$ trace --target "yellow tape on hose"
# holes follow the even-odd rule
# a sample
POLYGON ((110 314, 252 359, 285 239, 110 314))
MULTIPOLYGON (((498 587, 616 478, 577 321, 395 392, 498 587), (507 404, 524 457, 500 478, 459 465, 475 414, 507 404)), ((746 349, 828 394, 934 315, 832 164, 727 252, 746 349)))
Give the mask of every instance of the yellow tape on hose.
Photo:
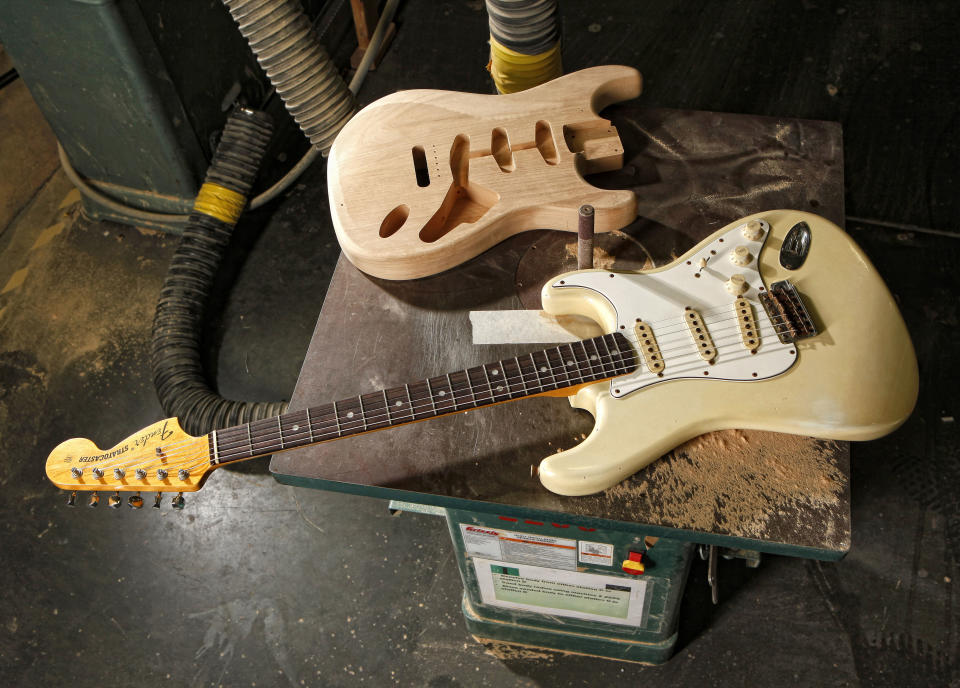
POLYGON ((195 200, 193 210, 207 215, 231 225, 235 224, 244 209, 247 200, 245 196, 228 188, 207 181, 202 186, 195 200))
POLYGON ((498 90, 502 94, 519 92, 539 85, 562 75, 561 51, 559 42, 545 52, 535 55, 526 55, 515 51, 500 44, 491 36, 489 41, 491 50, 488 68, 498 90))

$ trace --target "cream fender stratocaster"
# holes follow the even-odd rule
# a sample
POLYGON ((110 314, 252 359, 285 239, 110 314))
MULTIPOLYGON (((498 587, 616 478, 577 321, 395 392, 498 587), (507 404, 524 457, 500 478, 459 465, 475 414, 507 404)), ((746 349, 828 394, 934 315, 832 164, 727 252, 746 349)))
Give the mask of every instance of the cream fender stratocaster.
POLYGON ((543 287, 543 307, 552 314, 579 314, 596 320, 609 334, 214 432, 199 438, 185 435, 175 419, 162 420, 105 451, 86 439, 69 439, 51 452, 45 468, 51 481, 68 491, 94 491, 112 491, 110 505, 119 506, 121 491, 133 492, 130 505, 142 506, 140 491, 166 492, 194 492, 219 465, 529 396, 564 395, 596 417, 595 429, 582 444, 542 460, 538 474, 546 488, 563 495, 583 495, 607 489, 681 443, 708 431, 731 428, 759 429, 846 440, 868 440, 890 433, 906 419, 914 406, 919 382, 916 359, 905 325, 890 293, 864 254, 842 230, 822 218, 804 212, 780 210, 749 216, 724 228, 666 267, 631 274, 588 269, 560 275, 543 287))
POLYGON ((403 90, 369 104, 340 131, 330 152, 327 168, 330 210, 336 234, 346 256, 361 270, 385 279, 411 279, 438 273, 466 261, 515 233, 545 227, 576 232, 578 207, 587 202, 595 207, 595 231, 611 231, 629 224, 636 216, 636 198, 629 190, 601 190, 585 182, 581 175, 618 169, 623 166, 623 148, 615 127, 596 113, 611 103, 637 97, 641 90, 641 74, 631 67, 602 65, 573 73, 524 92, 496 96, 433 90, 403 90))

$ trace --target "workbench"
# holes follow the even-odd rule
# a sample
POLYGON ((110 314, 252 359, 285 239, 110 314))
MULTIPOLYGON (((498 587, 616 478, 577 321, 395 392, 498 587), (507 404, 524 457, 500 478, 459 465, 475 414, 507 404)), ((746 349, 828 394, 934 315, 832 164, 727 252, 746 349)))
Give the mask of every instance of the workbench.
MULTIPOLYGON (((447 516, 466 589, 464 609, 469 629, 478 637, 647 662, 665 661, 675 641, 677 607, 695 543, 739 552, 755 563, 759 552, 832 560, 840 559, 850 546, 849 447, 846 443, 751 431, 723 431, 694 439, 611 489, 586 497, 564 497, 546 491, 532 469, 547 455, 573 446, 591 431, 593 419, 561 398, 536 397, 278 454, 270 462, 271 473, 282 483, 361 494, 439 510, 447 516), (584 617, 578 624, 551 618, 541 625, 528 610, 488 605, 490 589, 482 590, 470 558, 479 558, 484 546, 465 541, 465 523, 507 534, 518 532, 558 541, 595 541, 610 563, 597 567, 583 565, 583 545, 574 569, 632 580, 663 580, 648 591, 642 626, 611 625, 584 617), (632 551, 644 555, 648 572, 636 577, 620 568, 632 551)), ((716 113, 643 108, 627 105, 604 111, 618 128, 626 151, 623 169, 589 178, 597 187, 634 189, 640 217, 622 231, 596 235, 595 267, 628 270, 664 265, 722 226, 748 214, 780 208, 808 209, 843 227, 843 158, 840 125, 827 122, 716 113)), ((437 276, 394 283, 364 275, 341 256, 331 282, 289 408, 295 410, 525 353, 542 346, 473 345, 470 311, 538 309, 540 288, 552 276, 576 268, 576 234, 537 229, 511 238, 467 263, 437 276)))

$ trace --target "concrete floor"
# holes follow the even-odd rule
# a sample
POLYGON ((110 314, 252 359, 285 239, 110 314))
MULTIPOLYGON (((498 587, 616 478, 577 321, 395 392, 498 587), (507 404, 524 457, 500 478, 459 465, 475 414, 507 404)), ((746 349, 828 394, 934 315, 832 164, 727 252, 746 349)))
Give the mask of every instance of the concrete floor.
MULTIPOLYGON (((646 73, 645 104, 838 120, 845 129, 848 228, 887 280, 913 333, 921 366, 921 398, 909 423, 889 438, 853 447, 853 543, 849 556, 834 564, 768 556, 758 571, 722 561, 720 606, 710 606, 703 567, 695 564, 683 605, 678 653, 666 666, 647 668, 582 657, 492 657, 465 633, 459 606, 461 586, 443 522, 411 513, 391 518, 383 501, 278 486, 261 462, 218 472, 182 511, 71 509, 43 477, 43 461, 53 445, 78 434, 106 447, 162 416, 150 379, 149 336, 156 296, 176 239, 152 231, 84 220, 53 153, 53 140, 19 81, 0 91, 0 487, 0 685, 347 686, 365 682, 420 686, 730 685, 959 686, 957 605, 952 594, 960 551, 960 451, 956 421, 958 253, 958 84, 957 9, 945 3, 659 3, 656 7, 611 1, 565 8, 564 51, 567 70, 605 63, 632 64, 646 73)), ((205 330, 208 367, 225 397, 282 399, 291 393, 338 250, 326 213, 324 169, 317 164, 282 203, 244 218, 228 257, 205 330)), ((407 3, 401 9, 397 37, 383 65, 366 83, 362 103, 399 88, 428 87, 488 91, 482 2, 407 3), (472 40, 448 41, 452 31, 472 40)))

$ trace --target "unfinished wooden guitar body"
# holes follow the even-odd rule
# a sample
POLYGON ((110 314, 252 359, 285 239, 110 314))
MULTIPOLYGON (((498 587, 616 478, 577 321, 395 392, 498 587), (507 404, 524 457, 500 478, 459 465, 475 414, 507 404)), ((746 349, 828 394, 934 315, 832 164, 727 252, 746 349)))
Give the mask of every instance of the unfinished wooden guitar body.
POLYGON ((330 207, 337 237, 345 254, 358 268, 374 276, 389 279, 411 279, 438 273, 468 260, 515 233, 538 228, 576 231, 579 205, 594 205, 596 232, 617 230, 636 218, 636 199, 629 190, 602 190, 587 183, 581 175, 618 169, 623 165, 623 148, 615 127, 596 113, 612 103, 637 97, 641 90, 641 73, 626 66, 602 66, 582 70, 521 93, 495 96, 433 90, 400 91, 368 105, 342 129, 331 150, 327 167, 330 207))

